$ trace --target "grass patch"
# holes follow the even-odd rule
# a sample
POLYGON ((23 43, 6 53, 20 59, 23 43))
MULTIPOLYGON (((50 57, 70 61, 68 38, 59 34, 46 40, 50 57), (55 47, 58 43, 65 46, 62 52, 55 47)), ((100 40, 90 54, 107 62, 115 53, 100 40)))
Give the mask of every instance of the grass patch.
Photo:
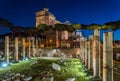
POLYGON ((118 68, 119 69, 114 69, 113 72, 113 81, 120 81, 120 62, 118 61, 114 61, 114 68, 118 68))
POLYGON ((54 76, 54 81, 64 81, 68 79, 69 78, 75 78, 75 81, 91 81, 89 77, 88 76, 87 71, 85 71, 85 69, 79 59, 74 59, 76 58, 64 60, 64 63, 61 63, 61 60, 57 59, 59 60, 55 59, 57 60, 42 59, 38 59, 34 58, 32 59, 31 59, 27 61, 22 62, 10 65, 10 67, 4 69, 0 69, 0 75, 3 75, 3 77, 5 73, 9 71, 16 72, 18 72, 24 74, 28 76, 32 76, 33 78, 33 80, 31 81, 43 81, 41 80, 45 77, 54 76), (61 69, 60 71, 57 71, 52 68, 52 63, 56 63, 60 65, 61 69), (32 64, 30 63, 34 62, 37 61, 36 63, 32 64))

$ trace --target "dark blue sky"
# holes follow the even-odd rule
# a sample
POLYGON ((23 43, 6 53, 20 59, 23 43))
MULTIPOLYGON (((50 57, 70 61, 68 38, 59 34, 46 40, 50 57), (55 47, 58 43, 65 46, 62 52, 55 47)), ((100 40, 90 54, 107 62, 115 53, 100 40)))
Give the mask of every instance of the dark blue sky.
POLYGON ((56 17, 59 20, 63 22, 67 20, 68 20, 72 23, 77 23, 88 24, 95 23, 102 24, 106 22, 120 20, 120 0, 0 0, 0 17, 3 18, 7 19, 12 22, 16 25, 29 26, 34 26, 35 24, 35 12, 41 10, 43 3, 45 3, 45 7, 48 7, 51 13, 53 13, 56 17))
POLYGON ((35 12, 41 10, 42 6, 43 8, 43 2, 45 6, 45 7, 49 8, 50 12, 54 14, 58 20, 63 22, 67 20, 68 20, 72 23, 89 24, 93 23, 102 24, 106 22, 120 20, 120 0, 0 0, 0 18, 4 18, 7 19, 12 22, 16 25, 27 26, 35 26, 35 12))

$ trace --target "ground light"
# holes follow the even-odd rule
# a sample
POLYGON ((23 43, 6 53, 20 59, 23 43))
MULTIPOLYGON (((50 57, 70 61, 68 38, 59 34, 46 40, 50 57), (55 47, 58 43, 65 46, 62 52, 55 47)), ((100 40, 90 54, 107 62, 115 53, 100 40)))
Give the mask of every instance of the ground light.
POLYGON ((19 62, 22 62, 22 60, 19 60, 19 62))
POLYGON ((30 60, 28 59, 30 58, 26 57, 23 59, 19 61, 25 61, 30 60))
POLYGON ((29 60, 30 59, 26 57, 25 60, 29 60))
POLYGON ((62 60, 67 64, 65 65, 63 65, 59 64, 59 61, 61 60, 49 59, 51 60, 46 59, 48 60, 44 59, 44 61, 42 58, 42 60, 38 58, 31 58, 31 60, 25 61, 25 60, 19 63, 15 63, 11 65, 10 66, 9 68, 2 70, 4 69, 0 69, 0 73, 4 75, 1 75, 0 76, 0 77, 3 76, 3 78, 5 77, 4 73, 9 70, 9 71, 16 72, 24 74, 26 74, 26 73, 32 76, 34 76, 34 72, 35 74, 39 74, 41 76, 36 76, 31 80, 33 81, 33 79, 37 81, 41 81, 44 77, 45 76, 41 77, 42 75, 46 75, 44 73, 46 72, 50 74, 53 73, 51 74, 55 75, 54 77, 56 81, 65 81, 69 79, 70 78, 75 78, 75 80, 73 81, 91 81, 89 75, 86 74, 88 73, 80 70, 84 69, 83 66, 79 60, 71 59, 65 60, 67 59, 63 60, 65 59, 62 60), (53 70, 53 68, 51 66, 52 63, 56 63, 60 65, 61 69, 62 70, 58 72, 58 71, 53 70), (48 71, 48 67, 45 66, 49 66, 49 69, 48 71), (41 66, 42 68, 42 69, 40 68, 41 66), (34 64, 35 62, 35 66, 34 64), (74 62, 71 62, 72 61, 74 62), (37 69, 34 69, 35 68, 37 69))
POLYGON ((0 66, 1 68, 5 68, 9 66, 9 64, 7 62, 3 61, 1 63, 0 61, 0 66))

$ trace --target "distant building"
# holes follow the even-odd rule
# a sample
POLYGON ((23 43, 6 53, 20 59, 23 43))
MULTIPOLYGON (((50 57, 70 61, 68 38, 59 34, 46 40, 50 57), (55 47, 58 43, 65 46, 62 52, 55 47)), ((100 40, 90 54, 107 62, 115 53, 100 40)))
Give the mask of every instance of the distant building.
POLYGON ((56 21, 56 17, 52 14, 51 14, 47 8, 44 8, 40 11, 36 12, 36 27, 40 24, 52 25, 53 26, 58 23, 60 23, 57 19, 56 21))
MULTIPOLYGON (((75 42, 79 43, 80 39, 81 35, 82 36, 81 32, 78 32, 77 30, 77 34, 78 35, 74 34, 73 38, 75 38, 74 42, 72 43, 71 41, 72 37, 71 38, 71 33, 69 33, 69 32, 65 30, 60 33, 61 32, 54 31, 51 29, 48 30, 50 31, 47 31, 45 35, 46 39, 46 41, 42 41, 44 45, 45 46, 49 46, 53 45, 55 47, 59 47, 60 46, 65 47, 69 47, 73 45, 76 45, 74 43, 77 43, 75 42), (48 43, 45 43, 46 42, 48 43)), ((51 14, 47 8, 44 8, 40 11, 36 12, 36 27, 41 24, 45 24, 49 26, 50 25, 52 25, 54 27, 55 24, 63 24, 70 25, 72 24, 68 21, 67 21, 63 23, 59 22, 61 21, 56 20, 56 18, 52 13, 51 14)), ((77 45, 79 46, 79 44, 76 44, 77 45)))

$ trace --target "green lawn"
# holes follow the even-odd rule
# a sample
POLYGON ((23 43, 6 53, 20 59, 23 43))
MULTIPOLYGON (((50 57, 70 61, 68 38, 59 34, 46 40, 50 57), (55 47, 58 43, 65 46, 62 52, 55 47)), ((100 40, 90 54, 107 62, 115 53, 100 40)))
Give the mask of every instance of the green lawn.
POLYGON ((64 60, 64 63, 61 63, 60 60, 55 59, 57 60, 38 59, 34 58, 33 59, 26 61, 10 65, 10 67, 8 68, 0 69, 0 75, 1 77, 5 75, 2 74, 6 74, 4 73, 10 71, 15 72, 19 72, 28 76, 32 76, 33 78, 33 80, 31 81, 42 81, 43 77, 48 77, 52 75, 53 77, 54 75, 54 81, 64 81, 68 79, 69 78, 75 78, 75 81, 91 81, 89 77, 88 76, 87 71, 83 70, 85 69, 82 65, 82 63, 78 60, 80 59, 72 59, 64 60), (60 71, 57 71, 52 68, 52 63, 56 63, 60 65, 61 69, 60 71), (33 64, 30 63, 34 62, 37 61, 37 63, 33 64))

